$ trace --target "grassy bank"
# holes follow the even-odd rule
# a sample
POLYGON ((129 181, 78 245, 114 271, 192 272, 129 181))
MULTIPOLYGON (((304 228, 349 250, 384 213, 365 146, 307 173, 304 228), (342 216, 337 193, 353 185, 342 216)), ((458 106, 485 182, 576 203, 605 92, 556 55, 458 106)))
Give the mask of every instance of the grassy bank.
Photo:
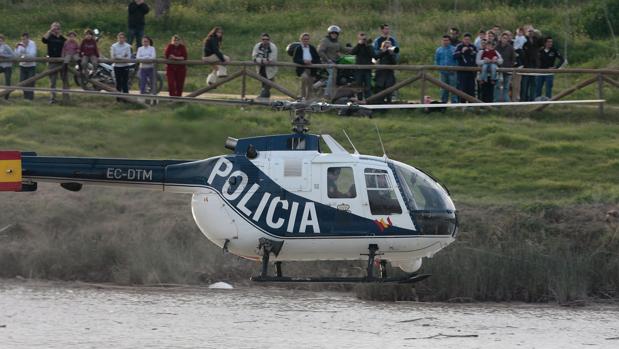
MULTIPOLYGON (((589 109, 553 109, 532 118, 457 112, 431 116, 414 112, 381 114, 372 119, 340 118, 330 115, 312 115, 312 131, 331 134, 346 144, 340 130, 346 129, 361 153, 381 155, 378 140, 371 130, 378 124, 389 156, 428 170, 450 189, 462 217, 462 232, 457 242, 425 263, 425 271, 435 274, 418 289, 426 298, 443 300, 455 298, 486 300, 563 301, 591 296, 615 297, 619 283, 616 221, 605 222, 606 213, 619 203, 619 188, 615 182, 619 149, 616 140, 619 128, 614 120, 598 120, 589 109)), ((202 236, 191 219, 188 196, 118 189, 110 190, 88 187, 80 193, 71 193, 51 185, 43 185, 38 193, 5 193, 0 204, 0 230, 0 277, 18 276, 130 283, 197 283, 215 279, 244 280, 259 266, 223 253, 202 236)), ((4 105, 0 110, 0 148, 38 151, 40 155, 59 155, 198 159, 224 153, 223 142, 226 137, 289 132, 287 114, 252 108, 242 109, 188 105, 148 111, 84 100, 89 106, 88 113, 79 107, 37 107, 22 101, 4 105)), ((355 272, 350 263, 299 263, 287 268, 294 273, 307 273, 314 268, 327 273, 355 272)))

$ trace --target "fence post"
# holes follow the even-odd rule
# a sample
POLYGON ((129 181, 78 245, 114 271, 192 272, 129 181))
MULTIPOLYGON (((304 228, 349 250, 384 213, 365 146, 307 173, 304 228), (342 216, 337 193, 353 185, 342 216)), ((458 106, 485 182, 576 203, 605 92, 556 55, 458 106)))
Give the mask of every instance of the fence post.
POLYGON ((420 95, 421 93, 420 99, 420 103, 424 105, 426 93, 426 74, 424 70, 422 70, 420 74, 421 76, 421 90, 420 95))
POLYGON ((241 95, 241 99, 245 99, 246 97, 246 81, 247 73, 246 75, 247 67, 245 66, 243 66, 242 73, 242 86, 241 95))
MULTIPOLYGON (((602 100, 603 98, 604 100, 604 93, 603 89, 604 85, 604 78, 601 72, 598 76, 597 82, 598 88, 598 99, 602 100)), ((604 102, 600 102, 598 108, 599 113, 599 117, 604 117, 604 102)))

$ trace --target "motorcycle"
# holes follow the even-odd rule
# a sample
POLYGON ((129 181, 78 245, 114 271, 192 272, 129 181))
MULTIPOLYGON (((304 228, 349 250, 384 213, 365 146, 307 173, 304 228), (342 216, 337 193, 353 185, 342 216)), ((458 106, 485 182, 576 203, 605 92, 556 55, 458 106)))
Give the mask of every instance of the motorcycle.
MULTIPOLYGON (((78 62, 75 67, 81 73, 74 76, 74 82, 85 90, 93 90, 100 91, 101 89, 88 80, 95 80, 110 86, 115 86, 115 78, 113 66, 110 64, 100 62, 95 67, 90 61, 84 71, 78 62), (87 76, 89 79, 83 79, 83 76, 87 76)), ((129 68, 129 84, 130 90, 136 80, 139 82, 140 77, 138 73, 139 69, 138 65, 135 63, 130 63, 129 68)), ((159 93, 163 87, 163 73, 158 71, 156 73, 156 93, 159 93)), ((101 36, 101 31, 95 29, 93 30, 95 39, 98 43, 101 36)), ((150 85, 146 85, 146 93, 153 94, 150 85)), ((100 58, 106 58, 102 54, 100 58)), ((135 58, 134 54, 131 58, 135 58)))

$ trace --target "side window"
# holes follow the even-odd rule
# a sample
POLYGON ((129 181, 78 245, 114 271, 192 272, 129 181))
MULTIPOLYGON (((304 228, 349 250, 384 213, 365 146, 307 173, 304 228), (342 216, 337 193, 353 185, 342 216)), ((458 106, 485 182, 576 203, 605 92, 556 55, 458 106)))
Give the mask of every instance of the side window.
POLYGON ((356 198, 356 191, 354 181, 354 175, 351 167, 331 167, 327 169, 327 178, 328 198, 356 198))
POLYGON ((387 171, 379 169, 367 168, 364 171, 371 214, 376 215, 401 214, 402 210, 387 171))

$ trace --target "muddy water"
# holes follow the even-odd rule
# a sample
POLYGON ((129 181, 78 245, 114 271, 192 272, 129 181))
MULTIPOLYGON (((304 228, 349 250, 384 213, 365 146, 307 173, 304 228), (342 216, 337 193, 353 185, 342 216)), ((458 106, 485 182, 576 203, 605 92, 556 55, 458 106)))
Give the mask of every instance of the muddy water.
POLYGON ((576 309, 545 305, 499 304, 463 304, 383 303, 360 301, 350 294, 322 292, 297 291, 257 287, 245 287, 232 290, 211 290, 204 288, 99 288, 70 283, 41 283, 0 280, 0 348, 295 348, 399 348, 403 347, 450 348, 619 348, 619 327, 619 307, 592 305, 576 309))

